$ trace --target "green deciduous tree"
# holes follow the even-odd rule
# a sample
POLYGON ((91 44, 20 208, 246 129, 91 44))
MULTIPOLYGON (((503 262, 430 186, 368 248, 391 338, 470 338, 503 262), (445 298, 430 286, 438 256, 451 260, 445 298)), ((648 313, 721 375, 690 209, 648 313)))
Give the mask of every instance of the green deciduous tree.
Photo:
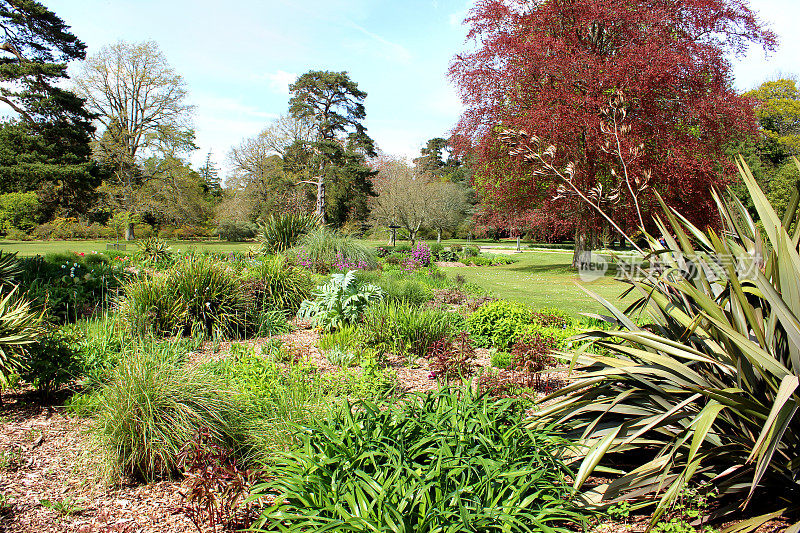
POLYGON ((761 151, 764 157, 774 165, 779 165, 783 163, 791 156, 800 156, 800 92, 795 79, 783 78, 764 82, 758 88, 744 94, 756 101, 756 115, 758 119, 761 131, 765 137, 761 151))
MULTIPOLYGON (((155 42, 131 43, 120 42, 105 47, 85 62, 76 82, 79 94, 86 99, 88 108, 97 115, 103 131, 97 138, 97 153, 110 170, 111 175, 104 185, 104 190, 117 208, 130 214, 132 219, 142 211, 142 188, 145 183, 161 177, 159 173, 147 174, 148 170, 156 167, 147 167, 142 163, 168 144, 174 147, 182 145, 184 150, 192 149, 185 141, 188 135, 194 137, 190 130, 192 107, 186 101, 187 92, 184 80, 168 63, 155 42), (166 142, 168 136, 173 140, 166 142)), ((126 229, 126 239, 134 238, 132 221, 126 229)))

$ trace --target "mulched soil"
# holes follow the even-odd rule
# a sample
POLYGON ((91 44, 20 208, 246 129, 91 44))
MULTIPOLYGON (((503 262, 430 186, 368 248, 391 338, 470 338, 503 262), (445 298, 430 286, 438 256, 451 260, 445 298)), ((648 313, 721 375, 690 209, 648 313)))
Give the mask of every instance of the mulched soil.
MULTIPOLYGON (((182 483, 176 481, 137 485, 133 484, 113 485, 103 480, 99 455, 87 433, 90 421, 69 415, 59 405, 44 405, 31 399, 29 390, 15 394, 5 394, 0 412, 0 533, 39 533, 62 532, 89 533, 181 533, 197 531, 196 527, 180 512, 182 483), (58 512, 45 502, 74 502, 73 513, 58 512)), ((426 359, 410 364, 399 358, 391 358, 389 364, 397 373, 400 389, 407 392, 431 390, 437 386, 426 359)), ((320 334, 303 323, 297 323, 298 329, 292 333, 281 337, 287 347, 296 353, 310 358, 320 371, 329 371, 334 369, 316 346, 320 334)), ((647 517, 632 517, 627 523, 605 522, 592 529, 599 533, 616 533, 645 531, 647 517)), ((196 353, 190 354, 190 364, 210 359, 222 359, 230 353, 230 343, 206 343, 196 353)), ((490 367, 490 352, 484 349, 476 349, 476 365, 479 369, 490 367)), ((759 529, 763 533, 780 532, 786 525, 773 523, 759 529)), ((243 343, 259 347, 269 339, 254 339, 243 343)))

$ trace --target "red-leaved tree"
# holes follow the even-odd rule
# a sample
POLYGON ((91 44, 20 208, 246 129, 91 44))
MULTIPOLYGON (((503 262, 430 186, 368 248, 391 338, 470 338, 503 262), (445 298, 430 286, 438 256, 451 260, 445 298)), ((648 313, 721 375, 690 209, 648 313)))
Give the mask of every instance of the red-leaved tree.
POLYGON ((476 155, 475 183, 485 210, 501 213, 519 213, 533 208, 557 210, 561 218, 575 223, 576 247, 590 245, 605 221, 582 202, 569 194, 554 201, 559 180, 515 159, 498 137, 498 125, 540 137, 546 144, 556 146, 554 165, 561 168, 574 162, 574 183, 585 192, 601 185, 610 197, 605 207, 627 232, 640 224, 634 200, 639 189, 621 186, 623 166, 643 190, 637 199, 646 224, 656 203, 653 191, 658 191, 668 203, 702 226, 710 222, 710 186, 723 184, 730 162, 723 153, 728 142, 754 132, 755 122, 751 105, 733 90, 729 54, 743 52, 752 42, 770 51, 776 42, 744 0, 479 0, 466 21, 474 48, 454 58, 449 74, 459 87, 466 109, 456 129, 457 149, 476 155), (616 112, 609 104, 616 99, 616 112))

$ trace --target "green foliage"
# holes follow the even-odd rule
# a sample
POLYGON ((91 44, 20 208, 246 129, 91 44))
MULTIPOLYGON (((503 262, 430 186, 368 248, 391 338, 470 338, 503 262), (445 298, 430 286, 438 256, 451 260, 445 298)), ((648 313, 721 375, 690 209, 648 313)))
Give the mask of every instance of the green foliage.
POLYGON ((234 344, 231 348, 231 356, 209 367, 224 378, 230 388, 241 391, 243 408, 249 419, 248 430, 252 451, 260 461, 264 461, 271 453, 285 448, 293 442, 295 427, 309 424, 317 417, 324 415, 330 406, 319 382, 315 379, 309 379, 316 370, 306 361, 291 361, 283 347, 278 344, 269 344, 262 347, 260 356, 252 346, 234 344))
POLYGON ((369 284, 359 285, 354 270, 345 273, 332 274, 330 281, 314 290, 312 294, 315 299, 303 301, 297 317, 311 319, 315 326, 327 331, 334 330, 348 324, 353 324, 359 319, 366 308, 370 303, 380 300, 383 296, 380 288, 369 284))
POLYGON ((70 330, 76 341, 76 351, 81 359, 80 364, 81 368, 80 373, 89 387, 97 387, 106 382, 108 377, 121 358, 126 346, 130 346, 115 327, 114 317, 107 315, 98 319, 76 323, 70 330))
POLYGON ((286 213, 279 215, 271 215, 260 224, 259 235, 262 245, 262 250, 267 253, 277 253, 282 252, 296 245, 303 235, 305 235, 319 225, 319 220, 315 217, 302 213, 286 213))
POLYGON ((38 501, 43 507, 51 509, 63 516, 70 516, 83 513, 86 509, 80 505, 84 502, 83 498, 76 500, 70 497, 66 497, 62 500, 56 500, 42 499, 38 501))
POLYGON ((338 263, 346 263, 352 265, 362 265, 369 270, 377 266, 377 257, 369 247, 350 236, 343 235, 336 231, 323 226, 321 226, 301 238, 295 251, 301 263, 319 272, 328 272, 338 263))
POLYGON ((302 433, 302 446, 293 452, 282 455, 274 470, 274 480, 256 488, 255 493, 277 492, 275 503, 264 511, 255 528, 261 531, 346 530, 350 531, 449 532, 463 531, 466 525, 477 531, 568 531, 564 525, 584 521, 565 499, 568 471, 555 455, 561 444, 543 432, 537 434, 523 428, 520 412, 510 401, 492 402, 467 388, 459 391, 445 390, 408 398, 389 410, 367 401, 343 409, 331 418, 302 433))
POLYGON ((41 337, 43 333, 42 316, 32 310, 30 302, 19 297, 15 289, 4 295, 0 292, 0 388, 4 388, 10 385, 10 377, 24 368, 28 354, 41 337))
POLYGON ((258 234, 259 228, 257 225, 250 222, 225 220, 220 223, 216 232, 220 239, 232 242, 241 242, 253 239, 258 234))
POLYGON ((322 373, 316 377, 323 392, 335 398, 347 398, 351 400, 361 399, 371 401, 377 401, 384 400, 395 392, 398 384, 396 372, 389 368, 350 368, 342 367, 335 371, 322 373))
POLYGON ((346 325, 334 331, 328 332, 321 336, 317 344, 322 352, 334 349, 355 351, 358 348, 360 340, 359 333, 359 329, 357 325, 346 325))
POLYGON ((423 357, 433 343, 449 335, 453 329, 454 314, 432 309, 422 309, 416 306, 403 303, 385 303, 371 306, 364 315, 361 325, 362 341, 367 347, 372 348, 383 354, 390 353, 401 355, 423 357))
POLYGON ((412 277, 406 274, 396 275, 390 273, 380 278, 377 283, 381 288, 387 301, 399 303, 406 303, 419 306, 429 301, 433 298, 433 294, 428 285, 416 277, 412 277))
POLYGON ((492 353, 490 361, 492 366, 497 368, 508 369, 512 368, 513 362, 513 357, 509 352, 495 351, 492 353))
POLYGON ((466 325, 477 346, 485 346, 489 343, 501 350, 508 350, 513 342, 518 331, 533 321, 533 313, 531 309, 524 305, 504 300, 498 300, 483 305, 475 312, 467 318, 466 325))
POLYGON ((21 263, 17 257, 17 253, 5 253, 0 249, 0 291, 13 288, 17 285, 17 280, 22 272, 21 263))
POLYGON ((20 264, 23 272, 19 275, 20 290, 24 291, 35 307, 45 310, 49 319, 62 323, 72 322, 106 310, 110 307, 122 280, 127 276, 120 262, 114 262, 104 254, 88 254, 60 253, 21 259, 20 264))
POLYGON ((444 250, 444 246, 438 242, 434 242, 429 247, 432 258, 438 262, 440 255, 444 250))
POLYGON ((270 310, 262 310, 259 315, 256 324, 257 330, 255 335, 260 337, 269 336, 282 335, 291 332, 292 328, 288 321, 284 312, 276 309, 270 310))
POLYGON ((309 297, 313 286, 313 276, 306 270, 292 265, 283 256, 263 257, 256 265, 249 268, 243 273, 243 280, 245 289, 255 304, 261 309, 279 309, 294 314, 299 309, 301 302, 309 297))
POLYGON ((123 287, 124 296, 119 306, 120 325, 134 335, 165 335, 174 334, 191 335, 197 332, 218 338, 237 338, 245 335, 252 326, 247 320, 250 307, 237 274, 213 258, 201 255, 192 255, 185 260, 177 263, 165 273, 138 279, 128 283, 123 287))
POLYGON ((201 429, 206 430, 217 444, 226 445, 234 443, 240 427, 241 406, 238 397, 216 373, 203 366, 184 364, 182 347, 173 343, 161 343, 139 350, 122 359, 99 394, 98 409, 92 431, 99 443, 107 465, 111 473, 149 481, 178 474, 177 458, 182 448, 194 439, 201 429))
POLYGON ((335 346, 323 352, 327 360, 333 365, 338 367, 347 368, 355 365, 359 363, 359 358, 357 354, 337 346, 335 346))
POLYGON ((411 252, 412 248, 410 244, 408 243, 401 243, 395 247, 394 252, 402 254, 406 254, 411 252))
MULTIPOLYGON (((709 482, 736 506, 720 508, 721 516, 758 498, 757 512, 767 513, 737 526, 739 531, 754 529, 776 514, 797 514, 800 426, 797 391, 800 372, 797 356, 800 351, 800 301, 797 297, 796 281, 800 276, 796 229, 790 237, 785 224, 777 216, 747 167, 740 162, 740 170, 764 227, 765 239, 741 202, 715 197, 726 232, 701 231, 664 205, 664 219, 656 220, 666 247, 653 238, 650 244, 660 263, 659 275, 630 280, 641 298, 625 313, 604 302, 621 327, 616 331, 593 331, 583 336, 597 348, 598 355, 582 350, 574 356, 582 377, 569 386, 548 396, 534 423, 543 427, 557 421, 559 432, 574 440, 580 466, 573 486, 579 490, 596 467, 630 465, 609 483, 584 493, 591 504, 599 505, 633 496, 642 503, 657 502, 652 519, 654 524, 673 506, 687 486, 709 482), (647 308, 651 324, 641 327, 628 316, 647 308), (753 256, 754 251, 762 251, 766 256, 753 256)), ((794 194, 788 212, 796 213, 799 196, 794 194)))
POLYGON ((451 245, 450 246, 450 251, 453 252, 457 253, 461 253, 463 249, 462 245, 458 244, 453 244, 451 245))
POLYGON ((146 265, 156 266, 168 262, 172 257, 172 253, 167 242, 157 237, 144 238, 137 243, 138 249, 138 258, 146 265))
POLYGON ((34 228, 40 221, 41 204, 35 192, 13 192, 0 195, 0 230, 16 229, 28 232, 34 228))
POLYGON ((465 258, 478 257, 480 254, 480 250, 477 246, 473 245, 469 245, 464 248, 463 253, 465 258))
POLYGON ((38 338, 37 342, 29 347, 25 361, 25 367, 20 373, 21 378, 26 382, 32 385, 45 396, 56 390, 62 385, 80 377, 83 369, 78 338, 74 333, 60 328, 51 328, 38 338))
MULTIPOLYGON (((769 181, 767 189, 767 196, 776 213, 779 217, 783 217, 793 193, 797 189, 800 178, 800 170, 794 162, 791 161, 778 168, 773 177, 769 181)), ((800 141, 798 141, 798 150, 800 150, 800 141)), ((800 137, 800 131, 797 136, 800 137)))

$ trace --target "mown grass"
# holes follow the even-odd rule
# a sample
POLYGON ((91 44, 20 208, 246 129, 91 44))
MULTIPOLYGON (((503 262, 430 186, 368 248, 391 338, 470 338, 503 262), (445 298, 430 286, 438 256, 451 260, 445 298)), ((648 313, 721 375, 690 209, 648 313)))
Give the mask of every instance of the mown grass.
POLYGON ((634 300, 631 296, 622 301, 619 297, 626 286, 609 275, 590 282, 582 281, 571 267, 572 252, 548 251, 532 251, 513 255, 520 261, 514 264, 488 267, 446 267, 441 269, 450 277, 461 274, 466 280, 492 292, 497 297, 527 304, 535 308, 556 308, 577 317, 586 312, 604 312, 604 308, 582 290, 581 286, 600 295, 618 306, 624 306, 634 300))
MULTIPOLYGON (((492 292, 498 297, 525 303, 537 308, 548 307, 561 309, 576 317, 583 312, 600 312, 604 309, 579 288, 580 284, 599 294, 616 305, 623 306, 633 299, 622 301, 618 298, 624 287, 610 275, 592 282, 582 282, 570 265, 572 253, 568 251, 552 251, 536 250, 513 255, 520 262, 509 265, 488 267, 444 268, 449 278, 461 273, 468 282, 474 283, 492 292)), ((0 241, 0 250, 7 252, 19 252, 20 256, 62 252, 87 252, 105 250, 107 241, 0 241)), ((219 252, 246 251, 256 247, 255 242, 234 243, 214 241, 170 241, 170 247, 174 250, 184 250, 193 249, 219 252)), ((368 246, 378 246, 386 242, 371 240, 361 240, 368 246)), ((486 241, 477 244, 498 246, 505 243, 490 243, 486 241)), ((444 241, 445 245, 462 241, 444 241)), ((128 249, 135 249, 135 244, 129 244, 128 249)))

